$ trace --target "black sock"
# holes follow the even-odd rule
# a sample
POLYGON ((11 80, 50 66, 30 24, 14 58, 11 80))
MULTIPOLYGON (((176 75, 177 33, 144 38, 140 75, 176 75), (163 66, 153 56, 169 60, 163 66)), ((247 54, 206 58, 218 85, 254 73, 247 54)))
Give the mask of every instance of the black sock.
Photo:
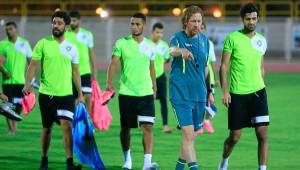
POLYGON ((67 165, 73 165, 73 158, 71 157, 66 160, 67 165))
POLYGON ((41 167, 43 167, 47 165, 48 165, 48 157, 47 156, 45 157, 42 156, 41 161, 41 167))

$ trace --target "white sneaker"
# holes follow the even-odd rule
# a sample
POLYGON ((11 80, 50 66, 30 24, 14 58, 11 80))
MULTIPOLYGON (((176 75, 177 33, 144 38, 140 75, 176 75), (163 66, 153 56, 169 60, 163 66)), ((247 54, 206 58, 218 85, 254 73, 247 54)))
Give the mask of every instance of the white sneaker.
POLYGON ((122 170, 131 170, 132 168, 132 164, 131 166, 129 162, 125 162, 122 167, 122 170))
POLYGON ((1 103, 0 106, 0 114, 1 114, 10 119, 17 121, 21 121, 23 118, 20 116, 12 109, 13 106, 14 105, 8 102, 5 103, 1 103))
POLYGON ((219 163, 218 168, 218 170, 227 170, 228 166, 228 164, 224 165, 223 166, 222 168, 221 163, 219 163))
POLYGON ((157 170, 159 166, 158 163, 154 162, 150 164, 152 165, 149 167, 145 167, 144 165, 143 170, 157 170))

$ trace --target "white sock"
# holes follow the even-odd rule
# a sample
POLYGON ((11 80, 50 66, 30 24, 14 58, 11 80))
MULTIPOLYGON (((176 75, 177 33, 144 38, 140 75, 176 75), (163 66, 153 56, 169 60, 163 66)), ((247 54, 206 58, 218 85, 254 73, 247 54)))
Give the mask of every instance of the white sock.
POLYGON ((228 166, 228 162, 229 158, 223 158, 222 156, 222 162, 221 160, 220 168, 227 168, 228 166))
POLYGON ((267 166, 265 165, 260 165, 259 168, 259 170, 266 170, 267 168, 267 166))
POLYGON ((131 158, 130 149, 128 151, 124 151, 124 163, 123 167, 125 168, 132 169, 132 162, 131 158))
POLYGON ((145 154, 144 157, 144 167, 143 165, 144 168, 143 169, 151 167, 151 164, 152 154, 145 154))

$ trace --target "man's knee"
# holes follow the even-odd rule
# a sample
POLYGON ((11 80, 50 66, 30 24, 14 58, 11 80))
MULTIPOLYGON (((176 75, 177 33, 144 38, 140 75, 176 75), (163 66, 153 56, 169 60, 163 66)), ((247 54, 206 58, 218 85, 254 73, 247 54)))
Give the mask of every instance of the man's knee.
POLYGON ((232 145, 236 144, 239 140, 241 136, 241 132, 231 132, 230 137, 229 135, 227 142, 228 140, 228 143, 232 145))

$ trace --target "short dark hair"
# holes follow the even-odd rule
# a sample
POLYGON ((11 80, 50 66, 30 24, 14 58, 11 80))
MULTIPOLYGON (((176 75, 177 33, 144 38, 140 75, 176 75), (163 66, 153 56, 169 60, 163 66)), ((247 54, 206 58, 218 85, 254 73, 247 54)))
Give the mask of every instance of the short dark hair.
POLYGON ((163 29, 164 27, 162 23, 158 22, 156 23, 152 26, 152 30, 153 32, 156 28, 160 29, 163 29))
POLYGON ((69 12, 69 15, 70 17, 80 19, 81 17, 80 12, 75 10, 73 10, 69 12))
POLYGON ((137 12, 139 13, 135 13, 131 16, 134 18, 139 18, 143 20, 145 23, 146 21, 146 17, 143 13, 137 12))
POLYGON ((240 14, 241 18, 244 18, 246 14, 246 13, 250 13, 255 12, 257 13, 257 16, 259 16, 259 10, 257 6, 253 3, 249 3, 245 4, 245 5, 241 7, 240 14))
POLYGON ((70 18, 68 14, 66 12, 62 11, 58 11, 54 13, 51 18, 51 23, 55 17, 58 17, 63 19, 65 23, 65 24, 69 25, 70 23, 70 18))
POLYGON ((4 25, 6 26, 10 26, 11 25, 15 27, 16 28, 17 28, 17 24, 13 21, 9 21, 4 25))

